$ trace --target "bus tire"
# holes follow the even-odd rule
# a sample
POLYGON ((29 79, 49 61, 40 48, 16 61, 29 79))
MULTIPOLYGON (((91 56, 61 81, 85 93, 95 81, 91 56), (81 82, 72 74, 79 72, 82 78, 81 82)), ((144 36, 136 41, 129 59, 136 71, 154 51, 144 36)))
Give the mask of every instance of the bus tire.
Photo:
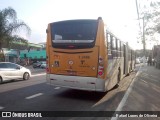
POLYGON ((117 81, 117 85, 115 86, 119 86, 119 85, 121 78, 121 70, 119 66, 118 72, 117 81))
POLYGON ((127 76, 131 75, 130 74, 130 66, 128 72, 126 75, 127 76))

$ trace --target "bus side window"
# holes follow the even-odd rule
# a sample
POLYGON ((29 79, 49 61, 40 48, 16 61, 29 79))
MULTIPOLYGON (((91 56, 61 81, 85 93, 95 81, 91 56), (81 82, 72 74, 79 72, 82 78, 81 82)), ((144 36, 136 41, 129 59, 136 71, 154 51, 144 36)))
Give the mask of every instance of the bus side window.
POLYGON ((130 62, 131 58, 131 50, 128 46, 128 59, 130 62))
POLYGON ((122 52, 122 44, 121 46, 122 42, 120 40, 120 57, 123 57, 122 52))
POLYGON ((124 57, 124 44, 121 40, 121 57, 124 57))
POLYGON ((120 40, 118 39, 117 39, 117 51, 118 57, 122 57, 120 55, 120 49, 121 51, 120 46, 121 48, 120 44, 120 40))
POLYGON ((111 47, 111 36, 108 32, 107 34, 107 42, 108 40, 107 44, 108 54, 109 58, 112 58, 111 47))
POLYGON ((112 37, 112 52, 113 58, 116 58, 117 56, 117 51, 116 38, 114 37, 112 37))

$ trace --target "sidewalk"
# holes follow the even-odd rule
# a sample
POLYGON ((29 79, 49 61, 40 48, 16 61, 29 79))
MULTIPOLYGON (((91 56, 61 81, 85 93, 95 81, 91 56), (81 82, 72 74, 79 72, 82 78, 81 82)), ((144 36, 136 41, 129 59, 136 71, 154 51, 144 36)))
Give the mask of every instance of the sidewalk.
MULTIPOLYGON (((130 87, 132 86, 131 91, 121 111, 160 111, 160 69, 155 68, 154 66, 150 66, 144 65, 145 66, 141 66, 138 73, 136 78, 134 79, 133 83, 130 87)), ((152 117, 147 117, 137 118, 133 117, 135 118, 130 118, 128 119, 139 120, 156 120, 160 119, 160 118, 152 117)), ((129 118, 120 118, 117 120, 126 120, 129 118)), ((134 112, 133 113, 134 115, 134 112)))

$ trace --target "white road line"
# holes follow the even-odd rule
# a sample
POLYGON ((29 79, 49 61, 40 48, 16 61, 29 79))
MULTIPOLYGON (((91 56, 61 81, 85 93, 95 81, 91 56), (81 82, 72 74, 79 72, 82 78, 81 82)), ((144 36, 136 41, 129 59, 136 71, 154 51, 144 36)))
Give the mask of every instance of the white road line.
POLYGON ((140 80, 147 84, 147 82, 141 79, 140 80))
MULTIPOLYGON (((129 87, 127 91, 121 101, 116 110, 117 111, 122 111, 122 109, 124 106, 126 102, 126 100, 127 100, 129 95, 132 90, 136 77, 140 74, 140 71, 138 71, 135 77, 129 87)), ((117 116, 116 117, 112 117, 111 120, 116 120, 120 117, 117 116)), ((116 112, 113 114, 116 115, 116 112)))
POLYGON ((26 99, 30 99, 43 95, 43 93, 37 93, 37 94, 24 98, 26 99))
POLYGON ((43 73, 39 74, 31 75, 31 77, 40 76, 42 75, 46 75, 46 73, 43 73))
POLYGON ((56 87, 53 89, 60 89, 60 87, 56 87))
POLYGON ((0 105, 0 110, 5 108, 1 106, 0 105))

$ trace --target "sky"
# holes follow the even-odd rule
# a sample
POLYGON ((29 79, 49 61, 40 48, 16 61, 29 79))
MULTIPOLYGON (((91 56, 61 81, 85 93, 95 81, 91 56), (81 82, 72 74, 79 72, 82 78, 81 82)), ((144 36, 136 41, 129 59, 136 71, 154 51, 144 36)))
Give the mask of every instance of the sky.
POLYGON ((1 10, 8 7, 12 7, 17 13, 17 18, 25 22, 31 29, 31 33, 32 34, 28 35, 22 30, 21 32, 17 33, 22 37, 33 43, 38 43, 45 42, 46 40, 46 30, 48 23, 65 20, 72 19, 96 19, 100 16, 101 16, 108 28, 123 41, 128 42, 130 46, 134 49, 142 49, 142 44, 138 43, 137 42, 137 38, 139 27, 138 29, 138 24, 136 7, 135 0, 0 0, 0 10, 1 10))

